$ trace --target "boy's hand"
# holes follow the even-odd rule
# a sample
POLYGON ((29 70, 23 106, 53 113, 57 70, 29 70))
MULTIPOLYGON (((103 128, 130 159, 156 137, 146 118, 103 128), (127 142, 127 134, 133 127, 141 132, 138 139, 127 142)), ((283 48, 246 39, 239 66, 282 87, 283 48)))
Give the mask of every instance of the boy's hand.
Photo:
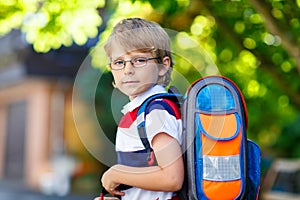
POLYGON ((123 192, 119 191, 117 187, 116 188, 112 189, 114 188, 110 188, 110 190, 108 191, 111 195, 115 196, 115 195, 119 196, 123 196, 126 194, 123 192))
POLYGON ((109 193, 114 196, 124 196, 125 194, 125 193, 118 190, 118 187, 120 184, 114 181, 114 179, 116 176, 115 172, 117 171, 112 168, 114 167, 112 167, 106 171, 103 175, 101 181, 103 186, 106 190, 109 193))

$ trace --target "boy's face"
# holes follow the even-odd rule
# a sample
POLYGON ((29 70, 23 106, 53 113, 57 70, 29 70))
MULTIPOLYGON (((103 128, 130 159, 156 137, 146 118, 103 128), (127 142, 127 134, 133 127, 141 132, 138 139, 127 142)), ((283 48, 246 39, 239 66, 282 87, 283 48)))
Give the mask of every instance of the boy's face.
MULTIPOLYGON (((165 58, 161 67, 157 66, 159 65, 155 59, 151 60, 147 60, 147 64, 145 66, 137 68, 133 66, 131 62, 125 62, 125 68, 118 70, 111 69, 114 79, 116 87, 122 92, 126 95, 129 96, 130 100, 134 99, 138 95, 146 91, 155 84, 157 83, 159 76, 163 76, 167 71, 169 67, 168 64, 168 58, 165 58)), ((113 52, 111 56, 111 63, 118 61, 129 61, 136 58, 155 58, 150 52, 146 53, 137 51, 125 52, 119 48, 113 48, 113 52)))

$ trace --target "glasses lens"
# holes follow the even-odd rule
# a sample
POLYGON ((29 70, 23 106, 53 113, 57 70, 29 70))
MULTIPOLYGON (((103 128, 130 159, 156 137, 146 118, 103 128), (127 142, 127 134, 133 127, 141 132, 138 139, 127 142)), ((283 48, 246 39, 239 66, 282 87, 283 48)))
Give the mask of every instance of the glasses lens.
POLYGON ((122 69, 124 65, 125 60, 124 62, 124 60, 116 60, 111 63, 111 68, 114 69, 122 69))
POLYGON ((132 62, 135 68, 136 67, 142 67, 146 65, 147 63, 147 58, 141 57, 137 57, 136 59, 135 57, 132 61, 132 62))

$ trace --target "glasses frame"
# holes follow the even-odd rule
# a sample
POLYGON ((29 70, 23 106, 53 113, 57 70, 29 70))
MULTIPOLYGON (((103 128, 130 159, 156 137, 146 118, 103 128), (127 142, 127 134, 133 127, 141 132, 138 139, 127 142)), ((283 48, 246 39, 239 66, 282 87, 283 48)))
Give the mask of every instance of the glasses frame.
POLYGON ((115 70, 121 70, 125 68, 127 62, 130 62, 133 67, 136 68, 141 68, 146 66, 147 65, 147 61, 152 60, 156 60, 161 58, 159 57, 150 57, 150 58, 139 56, 140 57, 136 57, 129 60, 126 60, 118 59, 110 63, 109 62, 110 69, 115 70), (124 62, 122 67, 120 68, 116 68, 112 67, 112 63, 117 61, 122 61, 124 62), (135 66, 135 64, 134 60, 142 59, 140 58, 145 59, 146 62, 142 65, 138 66, 135 66))

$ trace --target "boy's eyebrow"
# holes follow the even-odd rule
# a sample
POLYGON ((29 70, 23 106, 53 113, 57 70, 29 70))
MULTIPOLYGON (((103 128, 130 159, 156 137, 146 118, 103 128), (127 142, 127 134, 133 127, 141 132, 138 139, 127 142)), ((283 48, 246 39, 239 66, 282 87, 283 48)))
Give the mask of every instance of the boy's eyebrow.
POLYGON ((114 60, 124 59, 125 55, 127 55, 135 57, 144 56, 144 54, 147 54, 149 52, 141 52, 137 51, 133 51, 131 52, 127 52, 123 55, 118 56, 114 58, 111 59, 114 60), (138 54, 136 55, 131 55, 134 53, 138 54))
POLYGON ((114 57, 111 57, 112 60, 115 60, 124 59, 124 58, 127 53, 114 57))
POLYGON ((118 56, 120 57, 112 58, 112 60, 116 60, 123 59, 125 57, 123 56, 118 56))

